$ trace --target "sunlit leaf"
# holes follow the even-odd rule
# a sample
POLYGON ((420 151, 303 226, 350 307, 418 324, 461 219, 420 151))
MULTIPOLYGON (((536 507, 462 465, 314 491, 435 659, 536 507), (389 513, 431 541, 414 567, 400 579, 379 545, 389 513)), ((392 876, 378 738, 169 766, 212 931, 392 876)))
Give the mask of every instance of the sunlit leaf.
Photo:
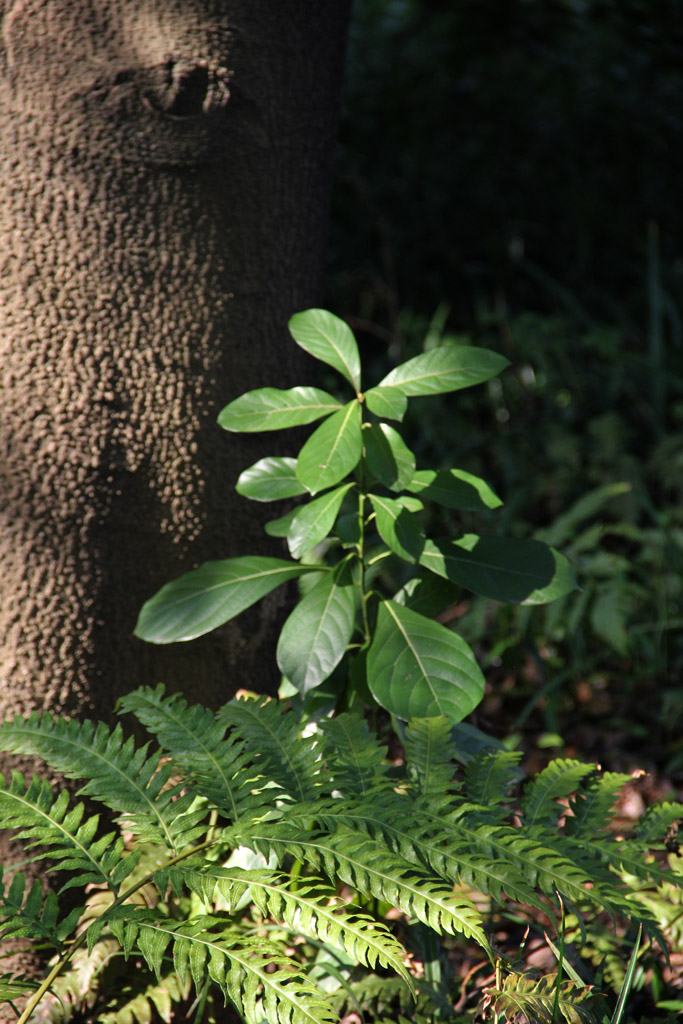
POLYGON ((212 630, 234 617, 284 582, 311 571, 319 571, 319 567, 309 567, 275 558, 256 556, 246 556, 220 561, 208 562, 162 587, 141 609, 134 635, 150 642, 160 644, 191 640, 212 630))
POLYGON ((277 659, 280 670, 302 695, 320 684, 330 675, 345 653, 354 628, 356 605, 355 589, 348 566, 344 564, 338 570, 323 577, 297 605, 285 623, 278 642, 277 659))
POLYGON ((218 416, 218 424, 229 432, 254 432, 283 429, 310 423, 337 410, 342 404, 328 393, 313 387, 302 386, 286 390, 269 387, 253 390, 242 395, 225 407, 218 416))
POLYGON ((426 541, 419 564, 473 592, 492 599, 512 603, 538 604, 548 603, 575 589, 576 583, 567 559, 553 549, 538 541, 467 534, 455 541, 426 541))
POLYGON ((437 348, 417 356, 392 370, 380 383, 379 387, 396 387, 407 396, 443 393, 457 390, 478 384, 497 376, 509 363, 502 355, 486 349, 470 346, 449 346, 437 348))
POLYGON ((317 544, 328 535, 334 524, 344 497, 352 487, 353 483, 349 483, 333 490, 297 509, 287 535, 288 546, 293 557, 298 558, 317 544))
POLYGON ((384 601, 379 606, 376 628, 367 658, 367 677, 371 692, 380 705, 400 718, 444 716, 452 723, 458 723, 480 703, 484 692, 484 679, 471 650, 462 638, 445 627, 391 601, 384 601))
POLYGON ((406 487, 415 472, 415 457, 405 444, 397 431, 389 425, 383 423, 366 425, 362 433, 368 469, 378 482, 390 489, 399 491, 406 487))
POLYGON ((360 392, 360 359, 356 340, 351 330, 344 321, 323 309, 310 309, 294 315, 289 322, 289 330, 297 344, 315 358, 333 367, 339 372, 360 392))
POLYGON ((306 490, 298 479, 296 473, 296 459, 288 457, 268 457, 262 459, 241 473, 235 487, 237 493, 252 500, 264 502, 278 500, 303 494, 306 490))
POLYGON ((309 492, 313 494, 339 483, 359 462, 362 450, 361 408, 358 402, 354 400, 329 418, 317 428, 302 448, 296 464, 296 474, 299 481, 309 492))
POLYGON ((365 401, 369 410, 377 416, 402 421, 404 415, 407 408, 407 396, 398 388, 378 386, 365 392, 365 401))
POLYGON ((415 472, 412 478, 405 486, 412 492, 420 495, 426 500, 430 500, 450 509, 479 511, 485 509, 494 509, 501 506, 502 502, 485 481, 464 471, 455 469, 437 471, 431 470, 422 470, 415 472))

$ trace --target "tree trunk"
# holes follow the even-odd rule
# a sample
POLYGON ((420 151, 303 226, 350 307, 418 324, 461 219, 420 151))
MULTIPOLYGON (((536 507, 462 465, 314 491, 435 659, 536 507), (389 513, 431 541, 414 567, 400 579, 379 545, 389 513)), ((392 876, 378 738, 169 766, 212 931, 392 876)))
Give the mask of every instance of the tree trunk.
POLYGON ((263 690, 274 681, 273 619, 284 598, 278 594, 206 639, 168 648, 151 647, 131 637, 139 607, 160 585, 204 560, 264 551, 258 508, 232 495, 237 474, 274 445, 224 434, 214 421, 221 407, 249 387, 300 383, 300 369, 286 331, 288 316, 316 301, 322 263, 332 153, 349 0, 4 0, 0 0, 0 226, 4 240, 0 263, 0 581, 0 714, 43 707, 107 718, 118 696, 139 684, 163 681, 211 705, 224 702, 241 686, 263 690))

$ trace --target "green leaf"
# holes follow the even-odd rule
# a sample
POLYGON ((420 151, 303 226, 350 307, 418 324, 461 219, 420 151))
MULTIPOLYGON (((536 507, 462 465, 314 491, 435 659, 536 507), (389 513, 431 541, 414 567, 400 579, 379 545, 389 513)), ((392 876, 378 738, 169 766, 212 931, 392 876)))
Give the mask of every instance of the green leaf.
POLYGON ((246 556, 238 558, 209 562, 165 585, 142 607, 134 634, 144 640, 159 644, 190 640, 209 632, 234 617, 281 584, 306 572, 315 571, 321 567, 309 567, 275 558, 256 556, 246 556))
POLYGON ((358 401, 354 400, 338 412, 329 417, 311 436, 301 450, 296 465, 296 474, 301 484, 312 494, 333 486, 343 479, 357 464, 360 459, 362 451, 361 409, 358 401))
POLYGON ((444 716, 452 723, 458 723, 480 703, 484 692, 484 679, 471 650, 462 638, 445 627, 391 601, 380 603, 375 632, 368 655, 368 680, 371 691, 380 705, 400 718, 444 716))
POLYGON ((313 387, 302 386, 286 390, 269 387, 253 390, 242 395, 225 407, 218 416, 218 424, 229 432, 254 432, 283 429, 310 423, 337 410, 342 404, 326 392, 313 387))
POLYGON ((264 526, 265 533, 269 536, 281 538, 286 538, 288 534, 295 516, 300 511, 299 507, 295 507, 283 516, 267 522, 264 526))
POLYGON ((389 489, 400 491, 410 482, 415 471, 415 457, 405 444, 397 430, 384 423, 367 425, 363 429, 363 439, 368 469, 377 480, 389 489))
POLYGON ((399 388, 377 386, 367 391, 364 396, 368 409, 377 416, 402 421, 404 415, 407 408, 407 397, 399 388))
POLYGON ((345 562, 339 569, 320 580, 298 604, 285 623, 278 642, 277 659, 280 669, 302 695, 321 684, 332 672, 343 656, 353 632, 356 608, 355 589, 348 566, 345 562))
POLYGON ((237 493, 252 500, 267 502, 305 494, 305 489, 296 477, 296 459, 288 457, 268 457, 262 459, 241 473, 235 487, 237 493))
POLYGON ((491 599, 512 603, 538 604, 549 603, 576 588, 575 580, 567 559, 553 549, 538 541, 467 534, 455 541, 426 541, 419 563, 431 571, 446 578, 475 593, 491 599))
POLYGON ((343 375, 355 388, 356 392, 360 392, 360 358, 356 341, 352 331, 344 321, 323 309, 310 309, 294 315, 289 322, 290 333, 298 345, 315 358, 331 366, 343 375))
POLYGON ((485 509, 494 509, 501 506, 502 502, 485 481, 462 470, 452 469, 439 471, 429 470, 417 471, 406 485, 408 490, 445 507, 458 510, 479 511, 485 509))
POLYGON ((416 516, 405 508, 399 501, 371 494, 369 497, 375 513, 375 522, 380 536, 392 551, 410 563, 414 563, 418 561, 425 545, 425 531, 416 516))
POLYGON ((289 550, 294 558, 299 558, 326 537, 332 529, 344 497, 352 487, 353 483, 348 483, 328 492, 296 510, 287 535, 289 550))
POLYGON ((407 396, 436 394, 454 391, 481 383, 498 375, 510 362, 502 356, 487 349, 468 346, 443 346, 417 356, 392 370, 380 383, 379 387, 396 387, 407 396))

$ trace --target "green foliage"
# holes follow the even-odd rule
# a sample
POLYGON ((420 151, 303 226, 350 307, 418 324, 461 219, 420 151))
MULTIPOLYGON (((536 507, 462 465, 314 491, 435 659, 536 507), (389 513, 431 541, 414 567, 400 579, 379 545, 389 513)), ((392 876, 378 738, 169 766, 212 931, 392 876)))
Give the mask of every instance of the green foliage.
POLYGON ((486 482, 462 470, 417 470, 417 460, 395 428, 383 419, 401 420, 410 398, 458 391, 493 379, 508 361, 491 350, 448 344, 417 355, 391 370, 374 388, 361 392, 361 363, 357 343, 348 325, 327 311, 313 309, 294 315, 289 324, 292 337, 304 350, 339 372, 356 395, 343 405, 317 389, 304 387, 281 391, 271 386, 246 393, 220 413, 219 425, 232 432, 282 429, 322 420, 294 458, 262 459, 239 477, 237 492, 251 500, 274 501, 306 493, 309 501, 269 524, 269 533, 286 538, 293 561, 251 556, 208 563, 165 586, 142 607, 135 634, 156 644, 190 639, 216 628, 289 579, 318 572, 283 627, 277 650, 278 665, 290 686, 304 698, 333 676, 338 701, 368 696, 399 719, 440 715, 457 724, 479 704, 485 683, 468 643, 433 618, 461 588, 502 601, 540 605, 558 599, 576 586, 567 559, 541 542, 467 533, 455 538, 428 540, 422 516, 426 500, 451 510, 494 509, 501 503, 486 482), (441 603, 428 614, 404 600, 404 589, 382 587, 397 576, 420 585, 440 576, 448 585, 440 589, 441 603), (360 650, 346 676, 337 668, 360 650))
MULTIPOLYGON (((224 995, 247 1022, 326 1024, 337 1020, 345 1004, 361 1010, 369 1019, 437 1020, 443 995, 411 968, 405 945, 409 922, 495 959, 478 891, 505 913, 529 916, 532 906, 554 919, 558 896, 590 922, 604 910, 641 924, 650 937, 671 926, 658 895, 664 885, 681 900, 681 874, 647 858, 664 844, 669 824, 683 813, 680 804, 646 816, 625 850, 608 832, 616 789, 623 779, 571 761, 556 761, 519 790, 516 756, 488 749, 472 757, 463 776, 453 771, 451 725, 445 717, 417 718, 405 727, 405 765, 393 765, 358 713, 339 714, 313 729, 277 702, 251 697, 231 701, 215 715, 157 687, 137 690, 121 702, 160 743, 136 747, 116 729, 36 715, 0 726, 0 749, 39 757, 81 785, 115 824, 103 828, 63 791, 55 797, 49 784, 14 777, 1 791, 2 824, 15 832, 32 856, 45 856, 82 898, 78 908, 64 913, 59 895, 28 886, 20 873, 0 895, 0 935, 57 951, 40 988, 21 977, 1 979, 0 995, 11 1002, 23 995, 30 1001, 18 1020, 25 1024, 40 1001, 66 1023, 82 1011, 110 1024, 151 1021, 154 1006, 167 1018, 193 988, 206 1005, 224 995), (116 983, 112 964, 134 957, 138 966, 123 984, 116 983), (380 918, 386 905, 401 911, 396 927, 380 918), (87 737, 94 751, 90 768, 81 749, 87 737)), ((496 982, 482 991, 482 1007, 497 1015, 525 1013, 530 1020, 595 1021, 592 991, 571 978, 534 978, 496 960, 496 982)))

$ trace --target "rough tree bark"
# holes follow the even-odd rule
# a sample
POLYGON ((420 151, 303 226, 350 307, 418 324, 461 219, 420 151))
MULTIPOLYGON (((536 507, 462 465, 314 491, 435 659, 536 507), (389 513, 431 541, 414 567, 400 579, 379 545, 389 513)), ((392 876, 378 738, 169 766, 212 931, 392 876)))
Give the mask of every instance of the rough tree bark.
POLYGON ((215 415, 226 402, 251 386, 299 383, 285 327, 289 314, 315 302, 320 275, 348 0, 0 0, 0 460, 0 715, 43 707, 104 716, 122 691, 161 680, 213 705, 227 699, 239 685, 263 689, 269 656, 264 650, 278 599, 204 640, 167 649, 148 646, 131 636, 138 608, 160 585, 204 559, 262 550, 263 540, 253 506, 230 500, 237 473, 265 452, 261 445, 221 433, 215 415))

